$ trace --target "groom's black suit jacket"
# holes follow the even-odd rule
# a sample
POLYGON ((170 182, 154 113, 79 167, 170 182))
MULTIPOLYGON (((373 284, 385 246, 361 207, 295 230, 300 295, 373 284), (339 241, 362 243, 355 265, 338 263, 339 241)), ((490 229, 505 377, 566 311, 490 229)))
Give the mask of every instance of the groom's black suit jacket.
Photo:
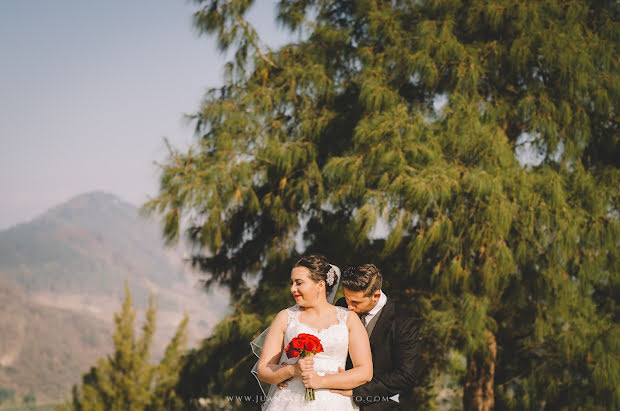
MULTIPOLYGON (((380 313, 370 338, 373 366, 373 377, 371 381, 353 389, 353 400, 364 410, 400 409, 401 405, 405 406, 410 393, 419 373, 419 328, 417 322, 412 318, 400 316, 394 303, 389 299, 380 313), (400 394, 398 403, 388 399, 396 394, 400 394)), ((347 307, 345 299, 341 298, 335 305, 347 307)), ((352 368, 352 362, 348 356, 346 369, 352 368)))

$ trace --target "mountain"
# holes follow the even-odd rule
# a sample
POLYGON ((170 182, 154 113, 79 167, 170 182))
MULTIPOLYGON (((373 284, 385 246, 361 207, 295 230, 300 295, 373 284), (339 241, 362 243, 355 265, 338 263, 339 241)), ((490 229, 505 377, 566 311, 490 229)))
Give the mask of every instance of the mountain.
POLYGON ((26 294, 17 286, 6 283, 0 283, 0 387, 11 389, 19 395, 15 398, 20 398, 29 393, 33 393, 37 399, 57 399, 67 394, 72 382, 76 382, 94 360, 106 354, 111 349, 111 330, 109 324, 91 315, 73 311, 44 306, 30 300, 26 294))
POLYGON ((107 294, 117 292, 126 278, 136 285, 146 278, 158 285, 168 287, 183 274, 182 267, 175 266, 162 248, 157 225, 138 218, 137 208, 110 194, 96 192, 81 195, 52 209, 29 223, 17 225, 0 233, 0 269, 12 280, 21 285, 28 291, 71 291, 86 292, 101 291, 107 294))
MULTIPOLYGON (((14 389, 17 395, 32 392, 37 398, 58 399, 68 396, 72 384, 101 356, 110 352, 113 314, 120 309, 125 280, 129 282, 135 306, 143 312, 151 292, 155 295, 158 308, 157 317, 158 330, 154 340, 154 356, 160 356, 185 312, 190 314, 190 340, 194 342, 207 336, 214 325, 227 312, 228 296, 222 289, 206 293, 196 286, 197 277, 182 264, 181 251, 164 247, 161 239, 160 228, 155 222, 139 217, 139 209, 109 193, 93 192, 80 195, 51 209, 28 223, 20 224, 0 232, 0 388, 14 389)), ((138 316, 137 327, 143 319, 138 316)))

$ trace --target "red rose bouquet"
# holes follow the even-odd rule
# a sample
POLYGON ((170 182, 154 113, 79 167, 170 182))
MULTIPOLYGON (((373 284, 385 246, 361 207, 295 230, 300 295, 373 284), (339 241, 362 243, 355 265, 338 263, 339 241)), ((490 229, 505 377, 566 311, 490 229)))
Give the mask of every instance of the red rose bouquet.
MULTIPOLYGON (((310 334, 300 333, 297 337, 293 338, 286 347, 285 350, 288 358, 293 358, 297 357, 302 358, 319 353, 324 351, 319 338, 310 334)), ((306 388, 305 399, 308 400, 315 400, 315 393, 313 388, 306 388)))

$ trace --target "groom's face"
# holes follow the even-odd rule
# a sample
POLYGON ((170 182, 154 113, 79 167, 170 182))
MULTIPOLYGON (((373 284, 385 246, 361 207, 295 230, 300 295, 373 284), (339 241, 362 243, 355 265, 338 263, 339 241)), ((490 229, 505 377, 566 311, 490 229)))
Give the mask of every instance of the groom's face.
POLYGON ((370 296, 365 296, 363 291, 353 291, 343 286, 343 291, 349 310, 359 314, 367 313, 377 305, 382 291, 378 290, 370 296))

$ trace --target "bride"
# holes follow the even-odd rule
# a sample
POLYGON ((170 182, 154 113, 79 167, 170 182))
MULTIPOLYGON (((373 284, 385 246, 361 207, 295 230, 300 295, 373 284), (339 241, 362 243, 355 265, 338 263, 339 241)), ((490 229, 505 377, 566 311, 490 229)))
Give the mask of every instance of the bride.
POLYGON ((349 315, 349 309, 332 305, 327 298, 328 293, 332 302, 337 288, 339 270, 328 263, 325 257, 318 255, 311 255, 302 258, 295 263, 291 273, 291 291, 297 304, 279 312, 266 332, 266 336, 256 368, 258 380, 272 385, 263 408, 269 411, 330 409, 339 410, 353 410, 358 409, 350 397, 330 392, 330 389, 350 390, 371 380, 373 371, 370 346, 367 332, 357 315, 349 315), (287 359, 284 347, 300 333, 312 334, 319 338, 324 351, 309 357, 287 359), (315 400, 305 400, 305 388, 313 388, 315 392, 315 400), (339 372, 339 368, 344 369, 348 353, 351 358, 354 368, 339 372), (275 385, 290 379, 282 390, 275 389, 275 385))

